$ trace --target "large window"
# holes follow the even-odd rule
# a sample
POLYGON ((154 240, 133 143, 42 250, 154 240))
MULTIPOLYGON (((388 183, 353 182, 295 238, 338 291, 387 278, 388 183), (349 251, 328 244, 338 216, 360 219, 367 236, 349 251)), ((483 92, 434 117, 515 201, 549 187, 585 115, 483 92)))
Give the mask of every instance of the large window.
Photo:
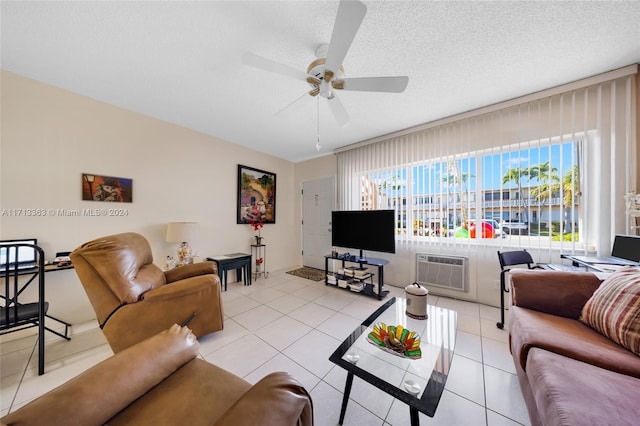
POLYGON ((360 174, 360 209, 395 209, 398 234, 422 237, 494 238, 526 235, 577 241, 580 219, 578 142, 551 143, 538 141, 526 148, 518 147, 514 149, 507 147, 472 154, 467 157, 431 161, 388 170, 375 170, 360 174), (477 227, 483 232, 474 233, 477 227))
POLYGON ((387 137, 338 150, 338 208, 344 210, 383 208, 395 209, 397 217, 397 239, 422 246, 444 245, 455 252, 457 246, 496 241, 502 246, 515 247, 560 248, 563 254, 594 249, 600 253, 610 253, 614 234, 631 232, 625 210, 625 194, 636 188, 638 151, 634 110, 638 89, 635 84, 637 67, 628 67, 616 71, 493 106, 431 123, 387 137))
POLYGON ((376 171, 362 175, 360 179, 361 183, 359 196, 361 201, 360 210, 392 209, 396 211, 396 226, 397 232, 403 232, 407 227, 407 207, 406 203, 407 189, 407 176, 406 169, 393 169, 376 171))
POLYGON ((495 194, 497 189, 505 195, 502 199, 491 199, 483 204, 482 218, 504 221, 517 221, 525 224, 529 235, 547 236, 554 239, 579 240, 578 229, 581 215, 579 189, 581 171, 579 154, 582 141, 561 143, 535 144, 538 146, 482 156, 482 191, 495 194))

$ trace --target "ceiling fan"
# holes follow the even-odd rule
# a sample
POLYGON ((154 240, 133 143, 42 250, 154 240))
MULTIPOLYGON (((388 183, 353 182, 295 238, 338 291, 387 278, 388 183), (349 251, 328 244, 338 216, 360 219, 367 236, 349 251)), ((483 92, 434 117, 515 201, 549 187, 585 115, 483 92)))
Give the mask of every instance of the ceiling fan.
POLYGON ((336 94, 339 90, 402 93, 408 85, 408 76, 365 77, 359 78, 344 78, 344 68, 342 63, 366 14, 366 7, 361 1, 341 0, 329 44, 321 44, 316 50, 317 59, 310 63, 305 73, 300 70, 249 52, 245 53, 242 58, 243 64, 264 70, 291 77, 308 83, 312 89, 278 112, 280 112, 308 95, 314 97, 319 96, 327 99, 329 107, 338 124, 342 127, 349 122, 349 115, 336 94))

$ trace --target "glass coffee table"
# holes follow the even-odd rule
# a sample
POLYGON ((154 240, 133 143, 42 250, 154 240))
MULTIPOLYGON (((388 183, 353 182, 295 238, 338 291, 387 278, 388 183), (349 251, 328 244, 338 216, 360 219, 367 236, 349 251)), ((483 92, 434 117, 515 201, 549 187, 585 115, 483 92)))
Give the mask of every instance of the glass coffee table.
POLYGON ((454 311, 430 305, 427 306, 427 320, 412 319, 406 315, 406 299, 398 297, 390 300, 380 307, 359 326, 351 334, 328 359, 348 371, 341 410, 339 424, 342 425, 346 411, 354 376, 358 377, 410 406, 411 426, 419 425, 419 411, 433 418, 443 392, 453 357, 456 337, 457 315, 454 311), (368 341, 367 336, 381 323, 394 327, 400 325, 406 330, 415 332, 420 338, 421 358, 415 359, 399 356, 368 341))

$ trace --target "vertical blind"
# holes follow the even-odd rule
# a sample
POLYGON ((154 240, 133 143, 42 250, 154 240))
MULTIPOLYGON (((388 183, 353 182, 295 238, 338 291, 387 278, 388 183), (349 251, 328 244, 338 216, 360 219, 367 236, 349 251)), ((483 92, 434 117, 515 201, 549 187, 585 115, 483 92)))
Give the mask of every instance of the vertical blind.
POLYGON ((638 91, 636 83, 637 64, 609 73, 405 131, 383 139, 365 142, 337 150, 338 170, 338 209, 357 210, 369 208, 389 208, 397 211, 397 241, 421 245, 446 245, 462 246, 489 242, 498 230, 497 221, 504 227, 526 225, 527 230, 510 229, 509 239, 493 239, 504 246, 559 248, 564 252, 578 252, 592 249, 604 253, 610 252, 614 234, 629 232, 630 224, 625 212, 625 194, 635 188, 637 165, 636 106, 638 91), (484 219, 494 226, 485 229, 484 219), (476 238, 470 235, 477 227, 476 238))

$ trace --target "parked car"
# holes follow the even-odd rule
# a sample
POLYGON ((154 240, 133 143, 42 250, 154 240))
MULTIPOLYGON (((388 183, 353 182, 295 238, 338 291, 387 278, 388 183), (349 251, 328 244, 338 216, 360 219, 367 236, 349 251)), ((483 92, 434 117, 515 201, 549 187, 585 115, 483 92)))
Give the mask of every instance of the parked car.
MULTIPOLYGON (((500 224, 497 220, 491 219, 483 219, 481 221, 483 224, 487 224, 491 226, 494 232, 492 237, 496 238, 500 237, 505 238, 506 236, 502 230, 502 228, 500 224)), ((469 228, 475 225, 475 220, 472 220, 469 224, 469 228)), ((484 230, 483 232, 483 238, 484 236, 484 230)))
MULTIPOLYGON (((506 237, 506 236, 502 231, 501 227, 498 221, 491 219, 481 219, 481 225, 483 229, 481 234, 483 238, 490 238, 488 230, 486 229, 486 225, 489 225, 493 231, 493 238, 506 237)), ((468 224, 467 229, 470 230, 470 235, 475 235, 475 228, 476 222, 473 218, 468 224)), ((456 230, 453 230, 453 234, 450 236, 454 236, 456 230)))
POLYGON ((505 234, 514 235, 528 235, 529 231, 528 224, 521 222, 517 220, 503 220, 502 223, 502 230, 505 234))
POLYGON ((483 222, 487 222, 488 223, 493 227, 495 235, 496 238, 501 237, 505 239, 506 235, 503 231, 502 227, 498 222, 497 220, 491 219, 484 219, 483 222))

